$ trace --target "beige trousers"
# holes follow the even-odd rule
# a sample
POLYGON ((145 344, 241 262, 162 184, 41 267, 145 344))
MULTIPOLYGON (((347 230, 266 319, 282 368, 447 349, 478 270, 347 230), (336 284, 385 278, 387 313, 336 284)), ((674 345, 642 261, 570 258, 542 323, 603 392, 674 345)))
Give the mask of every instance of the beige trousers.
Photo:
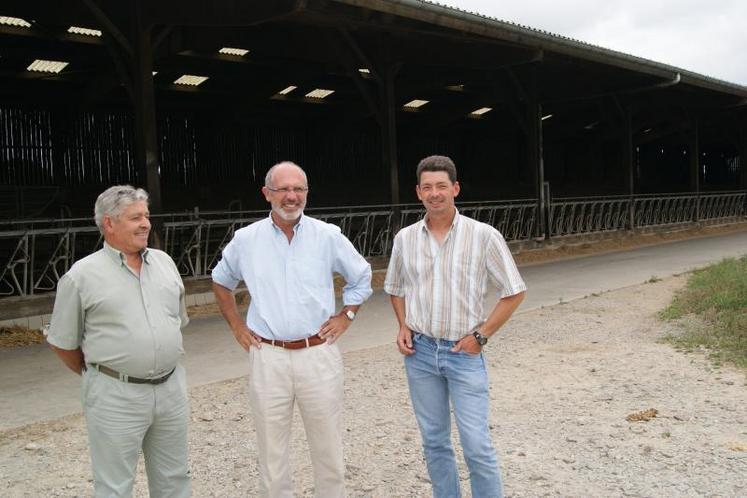
POLYGON ((289 498, 293 496, 293 487, 291 471, 289 465, 289 447, 294 404, 297 404, 303 421, 309 446, 314 476, 315 498, 340 498, 345 497, 342 441, 343 379, 342 356, 336 344, 331 345, 325 344, 297 350, 289 350, 263 343, 261 349, 251 348, 250 356, 249 395, 256 428, 260 479, 259 496, 270 498, 289 498))

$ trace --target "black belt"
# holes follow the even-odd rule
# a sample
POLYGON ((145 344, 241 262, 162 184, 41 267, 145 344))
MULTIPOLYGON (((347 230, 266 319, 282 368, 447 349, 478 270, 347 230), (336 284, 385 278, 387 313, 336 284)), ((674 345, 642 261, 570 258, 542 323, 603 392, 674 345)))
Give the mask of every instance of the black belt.
POLYGON ((102 365, 92 363, 88 366, 106 375, 117 379, 127 383, 142 384, 150 384, 157 385, 165 382, 172 375, 175 370, 175 368, 163 376, 155 379, 147 379, 134 377, 123 374, 103 365, 102 365))

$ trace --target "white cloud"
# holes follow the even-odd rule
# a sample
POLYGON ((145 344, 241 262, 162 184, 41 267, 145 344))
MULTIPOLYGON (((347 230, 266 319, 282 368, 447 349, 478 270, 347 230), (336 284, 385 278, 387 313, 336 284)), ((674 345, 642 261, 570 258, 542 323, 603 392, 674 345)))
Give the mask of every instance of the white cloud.
POLYGON ((747 66, 743 52, 747 45, 747 29, 744 24, 747 19, 747 0, 658 0, 654 1, 632 0, 571 0, 563 1, 541 0, 440 0, 442 3, 539 29, 574 38, 601 46, 747 86, 747 66))

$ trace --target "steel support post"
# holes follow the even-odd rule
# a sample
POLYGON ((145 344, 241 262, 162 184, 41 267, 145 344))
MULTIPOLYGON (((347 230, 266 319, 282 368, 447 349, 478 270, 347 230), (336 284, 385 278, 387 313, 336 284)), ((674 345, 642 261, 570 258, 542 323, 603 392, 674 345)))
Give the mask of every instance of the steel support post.
POLYGON ((690 188, 695 194, 695 207, 693 215, 693 221, 697 223, 700 221, 700 165, 699 128, 700 124, 698 118, 694 118, 692 125, 691 143, 690 174, 690 188))
MULTIPOLYGON (((144 180, 150 197, 150 210, 152 214, 158 214, 162 212, 160 173, 160 160, 157 139, 157 125, 155 107, 155 98, 152 73, 153 69, 153 57, 151 43, 151 35, 152 27, 143 14, 144 7, 143 0, 137 0, 133 3, 134 19, 131 32, 132 44, 134 51, 134 62, 132 69, 133 92, 135 112, 135 122, 136 162, 138 171, 145 174, 140 177, 140 182, 144 180)), ((162 248, 162 226, 156 220, 152 229, 151 246, 158 248, 162 248)))
POLYGON ((635 193, 635 173, 633 154, 632 121, 632 113, 629 106, 625 106, 623 113, 622 144, 623 158, 623 165, 626 171, 628 202, 628 215, 626 227, 629 231, 635 229, 635 201, 634 197, 635 193))

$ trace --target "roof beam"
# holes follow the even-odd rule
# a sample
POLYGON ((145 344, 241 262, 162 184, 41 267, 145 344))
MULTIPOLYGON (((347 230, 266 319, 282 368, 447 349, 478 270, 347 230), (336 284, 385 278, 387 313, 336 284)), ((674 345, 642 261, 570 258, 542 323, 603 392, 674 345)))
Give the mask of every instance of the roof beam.
POLYGON ((103 27, 103 31, 109 35, 117 43, 127 56, 131 59, 135 57, 135 54, 132 45, 125 35, 121 32, 117 26, 97 4, 94 0, 81 0, 97 21, 99 25, 103 27))

